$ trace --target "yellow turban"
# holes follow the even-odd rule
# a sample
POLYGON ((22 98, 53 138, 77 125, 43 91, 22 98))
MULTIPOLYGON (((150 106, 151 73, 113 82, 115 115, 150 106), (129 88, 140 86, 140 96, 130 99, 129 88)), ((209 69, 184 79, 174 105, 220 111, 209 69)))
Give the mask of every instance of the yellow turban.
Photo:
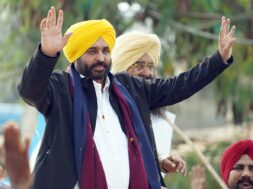
POLYGON ((63 50, 64 53, 69 62, 72 63, 83 55, 100 37, 106 42, 111 52, 114 46, 116 36, 115 31, 112 25, 107 20, 103 19, 101 20, 92 20, 80 22, 73 25, 68 29, 66 33, 70 33, 69 32, 73 33, 68 40, 68 41, 63 50))
POLYGON ((160 54, 161 44, 159 38, 154 34, 146 34, 138 32, 129 32, 131 33, 126 33, 118 37, 117 37, 116 41, 115 46, 112 53, 112 72, 115 73, 123 71, 125 71, 139 59, 146 53, 151 57, 156 67, 159 64, 160 60, 160 54))

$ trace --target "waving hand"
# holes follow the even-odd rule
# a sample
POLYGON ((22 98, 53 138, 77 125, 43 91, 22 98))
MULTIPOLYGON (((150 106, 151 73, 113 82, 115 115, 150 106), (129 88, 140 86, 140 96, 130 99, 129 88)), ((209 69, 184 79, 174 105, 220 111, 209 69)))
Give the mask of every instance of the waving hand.
POLYGON ((223 16, 221 22, 221 26, 219 35, 218 46, 220 54, 224 62, 228 62, 227 61, 232 55, 232 47, 235 43, 236 42, 236 38, 234 36, 234 32, 236 28, 237 27, 233 26, 230 31, 230 20, 223 16))
POLYGON ((62 35, 63 15, 63 11, 61 9, 58 14, 58 18, 56 21, 56 12, 54 7, 51 7, 48 12, 47 18, 45 18, 41 21, 40 25, 41 37, 41 44, 42 52, 46 55, 51 57, 56 56, 56 54, 62 50, 71 34, 71 33, 66 34, 62 35))

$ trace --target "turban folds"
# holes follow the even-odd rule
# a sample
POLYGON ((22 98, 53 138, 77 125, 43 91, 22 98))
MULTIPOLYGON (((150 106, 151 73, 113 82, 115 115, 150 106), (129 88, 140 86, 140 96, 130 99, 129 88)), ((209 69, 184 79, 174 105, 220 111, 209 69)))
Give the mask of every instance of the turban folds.
POLYGON ((73 33, 68 40, 68 41, 63 50, 64 53, 69 62, 72 63, 83 55, 100 37, 106 42, 111 52, 114 46, 116 36, 115 31, 113 27, 107 20, 103 19, 101 20, 92 20, 80 22, 73 25, 68 29, 66 33, 73 33))
POLYGON ((227 183, 228 181, 229 176, 230 172, 235 164, 240 158, 241 156, 245 154, 248 155, 253 161, 253 140, 245 139, 246 140, 241 140, 237 142, 234 143, 227 148, 223 154, 221 160, 220 169, 221 175, 224 181, 227 183))
POLYGON ((151 57, 156 67, 159 64, 160 60, 160 54, 161 44, 159 38, 154 34, 146 34, 138 32, 129 32, 131 33, 126 33, 118 37, 116 40, 115 46, 112 53, 112 72, 116 73, 118 72, 125 71, 139 59, 146 53, 151 57))

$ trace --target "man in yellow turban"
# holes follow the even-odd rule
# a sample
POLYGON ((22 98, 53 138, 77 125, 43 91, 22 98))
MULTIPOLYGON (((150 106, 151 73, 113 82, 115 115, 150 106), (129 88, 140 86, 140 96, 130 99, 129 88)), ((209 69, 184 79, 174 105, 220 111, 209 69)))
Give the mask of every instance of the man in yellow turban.
POLYGON ((137 188, 146 189, 160 189, 161 185, 158 168, 155 159, 154 144, 149 116, 149 110, 176 103, 189 97, 208 84, 232 63, 231 50, 235 40, 233 36, 234 27, 229 31, 229 21, 224 17, 222 21, 219 44, 219 49, 215 54, 187 72, 173 78, 157 79, 151 82, 137 78, 133 78, 126 74, 120 74, 114 75, 110 73, 111 55, 115 40, 115 32, 111 24, 105 20, 97 20, 81 22, 71 26, 66 34, 62 36, 63 11, 59 11, 57 20, 55 8, 51 7, 48 13, 47 17, 40 22, 41 42, 24 71, 18 89, 22 98, 44 115, 46 122, 45 132, 34 170, 34 178, 32 188, 37 189, 53 188, 110 189, 133 189, 137 188), (53 71, 62 50, 71 64, 69 72, 61 71, 53 71))
POLYGON ((68 29, 66 33, 69 33, 74 34, 68 39, 68 43, 64 46, 63 51, 66 57, 70 63, 73 63, 85 53, 98 39, 98 38, 102 38, 108 46, 108 47, 111 53, 114 46, 115 40, 115 32, 113 27, 107 20, 103 19, 101 20, 92 20, 80 22, 73 25, 68 29))

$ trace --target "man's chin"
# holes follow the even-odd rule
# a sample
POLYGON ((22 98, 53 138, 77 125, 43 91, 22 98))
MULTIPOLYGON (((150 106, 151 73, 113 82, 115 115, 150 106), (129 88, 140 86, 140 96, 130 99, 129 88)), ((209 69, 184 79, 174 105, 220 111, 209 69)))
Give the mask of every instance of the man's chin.
POLYGON ((90 78, 93 80, 100 80, 106 78, 106 77, 108 74, 104 72, 100 72, 102 73, 95 73, 97 74, 93 73, 90 78))

